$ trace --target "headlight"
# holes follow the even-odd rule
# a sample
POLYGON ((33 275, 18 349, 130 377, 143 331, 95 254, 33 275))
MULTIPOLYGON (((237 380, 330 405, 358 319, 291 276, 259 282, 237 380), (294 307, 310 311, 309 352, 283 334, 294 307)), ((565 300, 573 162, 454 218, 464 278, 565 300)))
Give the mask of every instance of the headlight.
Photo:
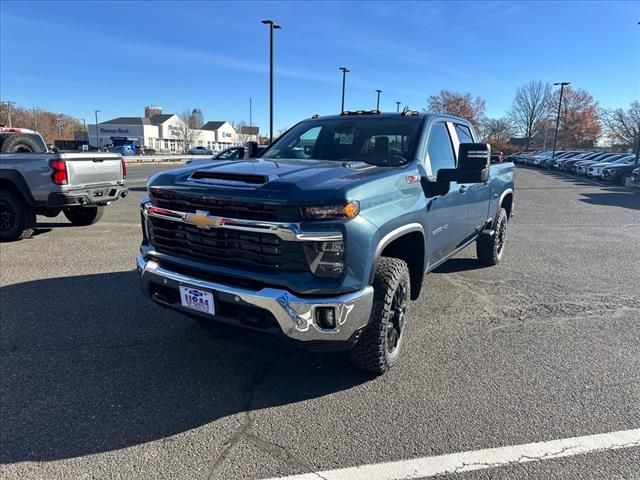
POLYGON ((345 204, 313 207, 303 207, 302 210, 303 217, 306 219, 350 219, 354 218, 359 214, 360 208, 359 202, 355 201, 352 201, 345 204))
POLYGON ((313 274, 319 277, 330 278, 339 278, 344 272, 344 241, 334 241, 324 242, 314 241, 314 242, 304 242, 304 252, 310 269, 313 274))

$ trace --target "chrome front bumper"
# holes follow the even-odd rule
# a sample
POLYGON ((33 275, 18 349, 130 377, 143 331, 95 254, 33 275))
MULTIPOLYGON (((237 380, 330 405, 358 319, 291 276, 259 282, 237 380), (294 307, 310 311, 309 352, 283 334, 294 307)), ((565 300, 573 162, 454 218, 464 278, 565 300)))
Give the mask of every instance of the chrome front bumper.
MULTIPOLYGON (((153 260, 146 261, 139 255, 136 260, 138 271, 141 277, 141 287, 146 296, 153 299, 152 283, 178 291, 180 286, 189 286, 211 292, 218 298, 223 294, 228 301, 235 302, 240 309, 244 304, 271 312, 283 334, 292 339, 304 342, 331 341, 338 342, 346 342, 352 339, 357 332, 368 323, 373 301, 373 289, 370 285, 361 290, 332 297, 301 298, 283 289, 267 288, 252 290, 208 281, 174 272, 162 267, 153 260), (336 328, 332 329, 321 329, 315 322, 315 310, 319 307, 334 307, 336 328)), ((179 303, 166 306, 187 313, 195 313, 182 307, 179 303)))

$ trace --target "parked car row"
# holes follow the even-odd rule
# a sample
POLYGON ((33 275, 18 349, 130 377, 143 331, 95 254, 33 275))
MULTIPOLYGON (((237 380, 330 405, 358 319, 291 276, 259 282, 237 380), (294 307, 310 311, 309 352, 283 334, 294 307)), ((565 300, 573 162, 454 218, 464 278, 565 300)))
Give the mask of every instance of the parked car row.
POLYGON ((634 178, 635 160, 635 154, 621 153, 570 151, 556 151, 554 156, 552 151, 533 151, 531 152, 521 152, 508 156, 507 159, 516 163, 568 172, 608 181, 616 182, 622 185, 626 184, 628 180, 634 178))

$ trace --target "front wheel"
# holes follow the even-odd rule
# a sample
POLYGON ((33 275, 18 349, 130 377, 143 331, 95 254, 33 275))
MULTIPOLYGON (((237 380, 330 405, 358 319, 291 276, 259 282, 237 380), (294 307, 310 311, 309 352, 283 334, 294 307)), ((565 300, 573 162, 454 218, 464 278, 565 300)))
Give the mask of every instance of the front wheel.
POLYGON ((357 342, 350 351, 351 362, 358 368, 378 374, 382 374, 394 365, 400 353, 407 322, 407 304, 410 297, 410 278, 407 264, 402 260, 394 258, 381 257, 377 266, 373 284, 374 294, 372 310, 369 322, 357 342))
POLYGON ((104 212, 104 206, 91 206, 87 207, 69 207, 63 209, 64 214, 69 221, 74 225, 81 226, 87 226, 98 222, 101 218, 104 212))
POLYGON ((500 208, 495 224, 493 234, 482 233, 476 241, 476 250, 478 259, 483 265, 490 266, 496 265, 502 260, 506 238, 508 218, 505 208, 500 208))

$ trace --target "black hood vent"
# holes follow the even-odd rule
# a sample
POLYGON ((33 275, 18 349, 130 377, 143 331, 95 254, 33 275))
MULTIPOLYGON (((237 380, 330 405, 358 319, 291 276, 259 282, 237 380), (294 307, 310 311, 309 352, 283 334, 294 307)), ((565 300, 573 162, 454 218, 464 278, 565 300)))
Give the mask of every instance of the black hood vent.
POLYGON ((269 179, 268 175, 251 174, 231 173, 208 171, 198 171, 192 174, 191 179, 196 180, 203 179, 212 180, 231 181, 259 185, 267 183, 269 179))

